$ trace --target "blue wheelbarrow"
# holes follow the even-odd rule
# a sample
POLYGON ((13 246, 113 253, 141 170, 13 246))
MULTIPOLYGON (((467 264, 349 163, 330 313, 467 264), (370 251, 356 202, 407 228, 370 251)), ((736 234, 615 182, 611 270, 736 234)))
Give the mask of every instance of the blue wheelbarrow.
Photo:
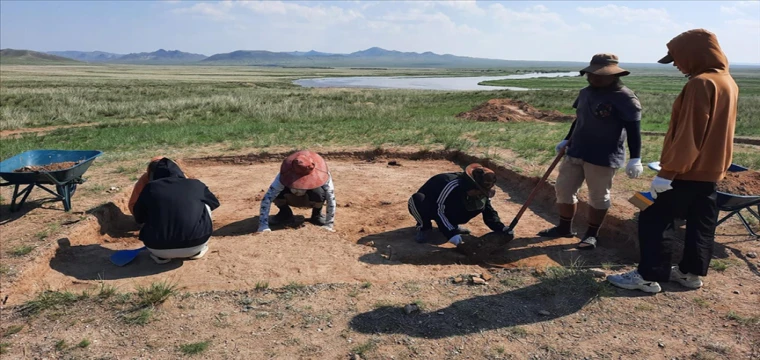
POLYGON ((14 186, 14 191, 10 208, 11 213, 19 210, 35 186, 40 188, 55 196, 55 199, 63 202, 65 212, 71 210, 71 197, 75 191, 77 185, 86 181, 82 177, 97 156, 103 155, 101 151, 91 150, 30 150, 7 159, 0 162, 0 177, 7 182, 0 183, 0 186, 14 186), (74 162, 73 166, 67 168, 47 171, 22 169, 26 167, 39 167, 62 162, 74 162), (55 192, 44 185, 55 185, 55 192), (27 185, 23 189, 19 191, 21 185, 27 185), (15 203, 20 196, 21 198, 18 204, 15 203))
MULTIPOLYGON (((760 222, 760 195, 754 195, 746 196, 717 191, 717 204, 720 211, 728 212, 728 214, 719 220, 717 224, 718 226, 733 216, 737 216, 740 220, 749 234, 755 237, 760 237, 751 227, 747 220, 741 212, 742 210, 746 210, 760 222)), ((732 163, 727 172, 736 172, 747 171, 748 168, 732 163)), ((649 168, 655 171, 660 171, 659 162, 653 162, 648 164, 649 168)), ((647 193, 645 195, 651 199, 651 195, 647 193)))

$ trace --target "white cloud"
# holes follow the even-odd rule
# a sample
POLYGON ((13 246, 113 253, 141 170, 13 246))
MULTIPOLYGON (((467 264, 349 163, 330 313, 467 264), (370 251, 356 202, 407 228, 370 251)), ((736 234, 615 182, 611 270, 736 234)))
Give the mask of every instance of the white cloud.
POLYGON ((247 11, 252 14, 286 17, 290 19, 296 18, 310 22, 319 23, 321 26, 352 21, 364 17, 358 10, 347 10, 334 6, 327 7, 321 6, 309 6, 280 1, 267 1, 225 0, 217 2, 206 2, 198 3, 190 7, 174 9, 174 13, 186 13, 207 16, 215 20, 222 21, 232 20, 240 16, 245 16, 247 11))
POLYGON ((750 28, 751 29, 755 29, 759 31, 760 31, 760 20, 748 19, 735 19, 733 20, 729 20, 728 19, 727 24, 732 25, 750 28))
POLYGON ((618 19, 626 23, 639 22, 643 22, 650 23, 654 22, 667 23, 672 23, 670 16, 666 9, 660 8, 646 8, 640 9, 634 8, 630 8, 626 6, 620 6, 612 4, 599 7, 578 7, 577 10, 585 15, 593 16, 605 19, 618 19))
POLYGON ((475 0, 450 0, 446 1, 440 1, 436 4, 446 7, 452 8, 459 11, 474 15, 485 15, 485 10, 479 6, 475 0))
POLYGON ((494 18, 501 22, 502 26, 508 27, 512 30, 518 32, 545 32, 570 31, 584 28, 586 26, 572 26, 563 20, 560 14, 553 12, 549 12, 545 6, 541 5, 537 5, 530 7, 523 11, 514 10, 497 3, 490 6, 489 11, 494 18))
POLYGON ((734 7, 721 6, 720 9, 720 10, 722 14, 733 15, 739 15, 743 13, 735 6, 734 7))
POLYGON ((229 11, 232 7, 232 3, 228 1, 222 1, 224 2, 212 3, 197 3, 190 7, 173 9, 172 12, 179 14, 189 14, 205 16, 212 18, 213 20, 222 21, 230 20, 234 18, 229 11))

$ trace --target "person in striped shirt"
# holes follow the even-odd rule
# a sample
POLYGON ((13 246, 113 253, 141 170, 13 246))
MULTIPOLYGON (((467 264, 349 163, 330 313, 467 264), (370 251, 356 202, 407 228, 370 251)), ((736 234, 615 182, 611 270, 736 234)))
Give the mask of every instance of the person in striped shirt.
POLYGON ((432 177, 414 194, 408 199, 408 210, 417 222, 417 233, 415 239, 418 243, 425 243, 432 228, 432 221, 435 221, 439 230, 460 252, 465 251, 465 245, 461 235, 469 234, 470 230, 459 225, 468 223, 472 218, 482 214, 484 222, 492 231, 507 234, 509 229, 501 221, 497 212, 492 206, 490 200, 495 194, 494 186, 496 181, 496 176, 493 171, 477 163, 468 165, 464 172, 442 173, 432 177))

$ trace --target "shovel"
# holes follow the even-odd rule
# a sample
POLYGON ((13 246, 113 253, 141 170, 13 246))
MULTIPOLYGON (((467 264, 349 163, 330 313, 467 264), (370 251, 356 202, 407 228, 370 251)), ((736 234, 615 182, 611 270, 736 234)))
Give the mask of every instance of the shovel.
POLYGON ((137 249, 123 250, 117 251, 111 255, 110 260, 112 263, 118 266, 124 266, 132 261, 138 256, 140 252, 146 249, 144 245, 143 247, 137 249))
POLYGON ((514 240, 514 230, 519 220, 529 205, 537 194, 540 187, 545 181, 556 166, 565 153, 565 148, 562 148, 557 155, 554 160, 541 179, 537 184, 529 195, 528 198, 510 224, 508 228, 507 235, 508 241, 514 240))

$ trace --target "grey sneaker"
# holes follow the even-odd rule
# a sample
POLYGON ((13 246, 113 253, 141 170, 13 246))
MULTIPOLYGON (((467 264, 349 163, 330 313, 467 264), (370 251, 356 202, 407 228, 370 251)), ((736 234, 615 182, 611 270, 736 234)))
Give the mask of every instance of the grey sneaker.
POLYGON ((674 281, 680 283, 682 286, 693 289, 697 289, 703 286, 703 282, 698 275, 694 275, 689 273, 685 274, 681 272, 678 266, 672 266, 670 276, 670 281, 674 281))
POLYGON ((644 280, 636 269, 626 273, 607 276, 607 281, 618 287, 631 290, 639 290, 650 293, 657 293, 661 291, 661 287, 658 282, 648 281, 644 280))

